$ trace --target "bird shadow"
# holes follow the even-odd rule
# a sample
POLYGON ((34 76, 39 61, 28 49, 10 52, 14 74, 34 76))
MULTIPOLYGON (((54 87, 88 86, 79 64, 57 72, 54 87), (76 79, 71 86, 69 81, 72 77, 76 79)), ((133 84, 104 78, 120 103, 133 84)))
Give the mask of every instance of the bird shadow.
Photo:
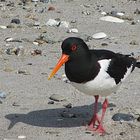
MULTIPOLYGON (((89 121, 93 114, 93 108, 94 104, 92 104, 90 105, 78 106, 70 108, 71 109, 65 108, 58 108, 52 109, 38 110, 32 111, 26 114, 9 114, 4 117, 9 120, 10 120, 10 124, 8 127, 8 129, 10 129, 14 127, 18 122, 20 122, 34 126, 45 127, 76 127, 84 125, 86 125, 88 121, 89 121)), ((98 112, 102 107, 101 103, 98 103, 98 112)), ((111 103, 110 105, 109 103, 109 107, 113 107, 117 106, 115 105, 111 103)))

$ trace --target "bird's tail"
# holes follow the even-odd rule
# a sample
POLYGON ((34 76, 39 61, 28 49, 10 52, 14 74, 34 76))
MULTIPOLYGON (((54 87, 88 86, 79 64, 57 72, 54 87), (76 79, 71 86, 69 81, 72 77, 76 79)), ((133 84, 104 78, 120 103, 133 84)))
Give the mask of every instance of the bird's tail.
POLYGON ((140 62, 136 62, 136 67, 139 68, 140 68, 140 62))

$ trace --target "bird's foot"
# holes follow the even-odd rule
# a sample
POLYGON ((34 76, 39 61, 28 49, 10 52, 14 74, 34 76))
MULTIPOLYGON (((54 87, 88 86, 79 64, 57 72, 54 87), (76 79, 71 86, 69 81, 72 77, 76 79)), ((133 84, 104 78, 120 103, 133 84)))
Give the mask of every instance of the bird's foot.
POLYGON ((104 128, 100 123, 98 126, 94 127, 90 125, 88 125, 87 130, 94 132, 96 132, 102 135, 104 135, 106 132, 104 128))

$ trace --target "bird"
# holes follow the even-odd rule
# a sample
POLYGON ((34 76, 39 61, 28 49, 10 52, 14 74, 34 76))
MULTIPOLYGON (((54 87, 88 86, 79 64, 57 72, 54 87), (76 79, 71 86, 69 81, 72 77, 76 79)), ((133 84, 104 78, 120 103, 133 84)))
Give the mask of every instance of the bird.
POLYGON ((91 131, 96 132, 100 134, 104 134, 107 132, 106 131, 103 125, 103 121, 105 114, 107 108, 109 104, 107 97, 109 95, 112 93, 117 91, 117 90, 125 79, 133 72, 136 67, 140 69, 140 62, 135 58, 131 55, 127 54, 127 55, 119 53, 116 53, 112 51, 103 49, 89 49, 87 45, 81 38, 75 37, 68 37, 62 42, 61 49, 62 49, 62 53, 61 57, 49 76, 48 79, 49 80, 53 77, 63 64, 65 64, 65 73, 71 84, 77 89, 85 94, 92 96, 94 96, 95 100, 94 106, 93 109, 93 116, 88 124, 87 129, 91 131), (98 109, 98 101, 100 96, 106 97, 102 105, 102 112, 101 117, 98 116, 97 107, 98 109))

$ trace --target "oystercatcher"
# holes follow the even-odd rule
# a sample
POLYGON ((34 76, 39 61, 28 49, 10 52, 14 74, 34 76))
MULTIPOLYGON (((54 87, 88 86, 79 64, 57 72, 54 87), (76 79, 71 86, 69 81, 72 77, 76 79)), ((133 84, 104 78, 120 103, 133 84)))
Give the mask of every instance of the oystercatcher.
POLYGON ((85 94, 91 95, 95 97, 95 101, 93 117, 92 118, 88 125, 88 129, 92 131, 95 131, 102 134, 106 132, 102 124, 105 113, 108 106, 108 101, 106 97, 107 96, 113 92, 115 92, 122 82, 132 73, 135 68, 136 67, 140 68, 140 62, 138 62, 135 58, 130 55, 124 55, 119 53, 115 53, 111 51, 107 50, 89 50, 88 46, 86 44, 82 39, 75 37, 70 37, 66 39, 65 39, 62 44, 61 46, 62 50, 62 55, 60 59, 53 70, 48 79, 51 79, 54 75, 65 62, 65 72, 67 77, 71 82, 72 85, 85 94), (101 117, 98 117, 97 113, 97 109, 99 96, 105 96, 105 100, 102 105, 102 113, 101 117))

